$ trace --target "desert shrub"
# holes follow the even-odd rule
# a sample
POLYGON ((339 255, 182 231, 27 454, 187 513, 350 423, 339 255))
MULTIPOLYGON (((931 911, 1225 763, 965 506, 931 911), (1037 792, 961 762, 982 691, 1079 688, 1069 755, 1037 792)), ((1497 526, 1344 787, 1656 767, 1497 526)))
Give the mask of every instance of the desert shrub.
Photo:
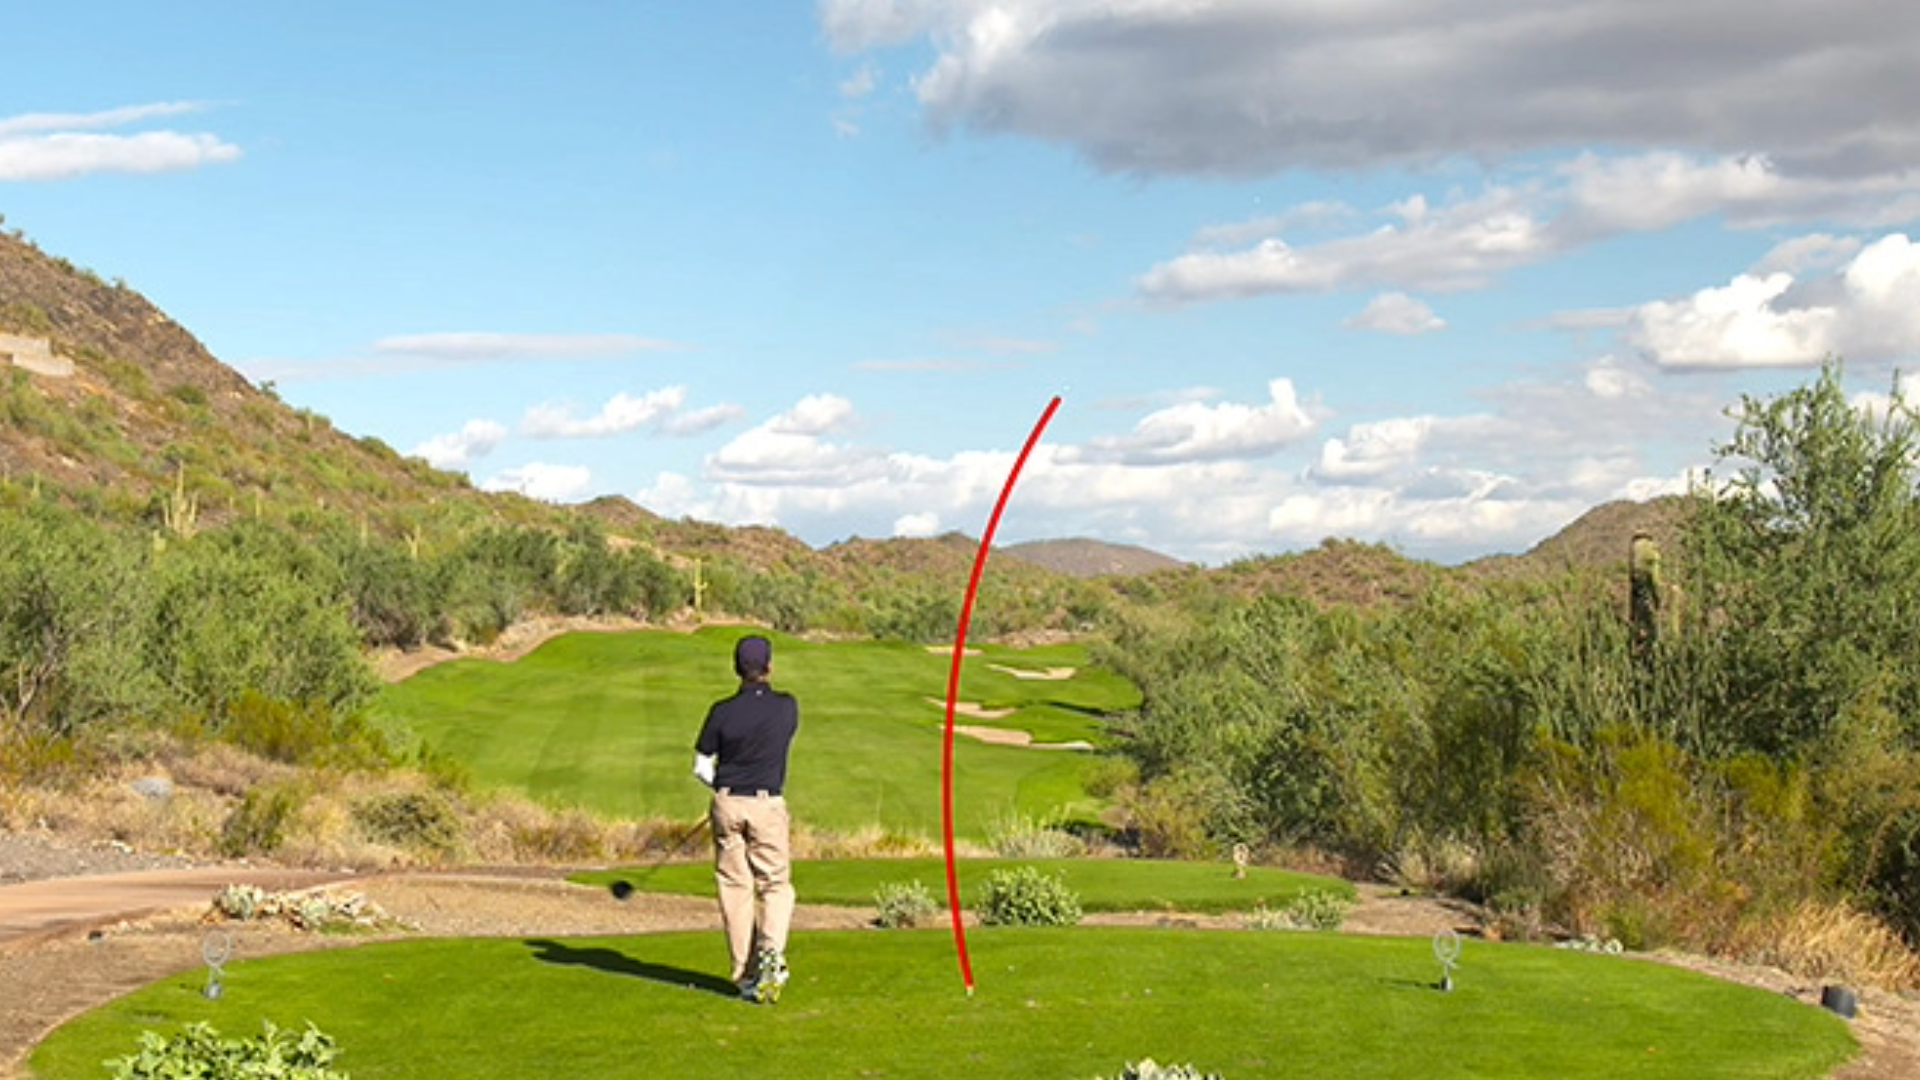
POLYGON ((108 1062, 113 1080, 347 1080, 347 1074, 330 1068, 338 1053, 334 1040, 310 1024, 298 1037, 265 1021, 261 1036, 225 1039, 209 1023, 192 1023, 171 1039, 151 1030, 141 1033, 139 1051, 108 1062))
POLYGON ((1254 930, 1287 930, 1336 931, 1342 925, 1350 903, 1345 897, 1329 890, 1310 889, 1302 892, 1278 909, 1258 906, 1244 918, 1244 926, 1254 930))
POLYGON ((988 844, 1002 858, 1023 859, 1078 858, 1085 853, 1086 845, 1081 838, 1059 826, 1057 821, 1032 816, 1013 811, 988 823, 988 844))
POLYGON ((11 721, 22 728, 67 736, 100 721, 152 712, 163 697, 163 688, 141 661, 141 634, 147 595, 142 549, 129 538, 57 506, 35 503, 0 515, 0 722, 11 721))
POLYGON ((378 739, 357 717, 337 718, 329 708, 317 702, 290 702, 275 700, 251 690, 244 690, 227 706, 218 730, 219 736, 241 748, 270 760, 288 764, 372 764, 385 757, 378 739))
POLYGON ((1127 823, 1143 855, 1158 858, 1205 858, 1220 847, 1219 834, 1230 838, 1241 832, 1247 809, 1230 782, 1216 772, 1197 767, 1184 768, 1123 791, 1119 801, 1127 823))
POLYGON ((295 781, 261 786, 248 791, 238 807, 233 810, 222 826, 219 847, 222 853, 231 857, 272 853, 283 844, 305 798, 305 789, 295 781))
POLYGON ((1334 931, 1340 929, 1349 906, 1347 899, 1334 891, 1321 889, 1310 889, 1304 891, 1286 904, 1285 911, 1289 918, 1298 926, 1304 929, 1323 931, 1334 931))
POLYGON ((1742 961, 1777 967, 1804 977, 1901 990, 1920 985, 1920 958, 1886 923, 1844 902, 1809 901, 1743 926, 1728 951, 1742 961))
POLYGON ((543 815, 516 828, 513 835, 514 847, 524 857, 530 857, 536 861, 560 863, 579 863, 597 860, 603 856, 607 847, 607 826, 583 810, 569 810, 558 813, 543 815))
POLYGON ((926 924, 939 910, 932 893, 918 879, 908 883, 884 883, 876 889, 875 896, 879 925, 891 929, 913 928, 926 924))
POLYGON ((370 797, 353 804, 352 815, 353 822, 372 840, 435 857, 445 857, 458 849, 463 835, 463 821, 453 802, 438 790, 393 792, 370 797))
POLYGON ((1063 876, 1045 874, 1031 866, 992 871, 982 889, 978 909, 981 924, 1003 926, 1066 926, 1078 924, 1083 914, 1079 898, 1067 885, 1063 876))

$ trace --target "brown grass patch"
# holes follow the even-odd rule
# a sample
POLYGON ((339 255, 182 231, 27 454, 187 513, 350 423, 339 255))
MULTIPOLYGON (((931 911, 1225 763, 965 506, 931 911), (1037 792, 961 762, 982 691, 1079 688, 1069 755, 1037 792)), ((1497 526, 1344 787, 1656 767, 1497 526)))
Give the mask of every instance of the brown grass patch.
POLYGON ((1806 901, 1779 915, 1750 922, 1739 928, 1729 951, 1739 962, 1776 967, 1806 977, 1851 985, 1896 990, 1920 986, 1920 958, 1885 923, 1842 902, 1806 901))

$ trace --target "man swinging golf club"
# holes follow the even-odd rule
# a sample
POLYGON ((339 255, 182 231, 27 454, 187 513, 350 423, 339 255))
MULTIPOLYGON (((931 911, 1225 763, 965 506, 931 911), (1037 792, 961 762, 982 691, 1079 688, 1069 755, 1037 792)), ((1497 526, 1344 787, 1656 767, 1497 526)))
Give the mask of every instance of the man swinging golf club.
POLYGON ((731 960, 731 977, 747 1001, 773 1003, 788 978, 785 953, 795 898, 790 878, 789 811, 783 796, 790 746, 798 727, 798 701, 770 686, 771 644, 765 637, 747 636, 735 643, 734 668, 741 681, 738 692, 711 705, 696 742, 694 773, 713 789, 710 818, 715 849, 715 872, 721 914, 731 960))

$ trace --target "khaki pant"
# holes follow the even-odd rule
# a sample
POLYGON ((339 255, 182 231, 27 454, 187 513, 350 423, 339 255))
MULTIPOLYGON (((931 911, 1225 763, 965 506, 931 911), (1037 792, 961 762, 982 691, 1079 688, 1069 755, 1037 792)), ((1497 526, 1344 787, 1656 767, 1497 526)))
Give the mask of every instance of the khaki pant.
POLYGON ((746 977, 756 946, 764 943, 785 954, 795 898, 790 878, 789 811, 783 796, 729 794, 722 788, 713 798, 711 814, 719 902, 732 965, 731 978, 737 982, 746 977))

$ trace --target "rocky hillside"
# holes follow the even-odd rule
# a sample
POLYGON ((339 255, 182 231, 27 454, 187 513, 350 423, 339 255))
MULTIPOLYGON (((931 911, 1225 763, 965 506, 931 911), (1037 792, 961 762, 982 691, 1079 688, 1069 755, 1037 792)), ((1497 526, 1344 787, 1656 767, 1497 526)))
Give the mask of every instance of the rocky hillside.
POLYGON ((239 515, 329 508, 398 534, 416 523, 420 507, 466 503, 470 513, 538 520, 546 511, 525 499, 481 495, 461 476, 439 472, 370 438, 352 438, 315 413, 290 407, 215 359, 195 337, 123 283, 109 283, 13 235, 0 235, 0 339, 9 344, 0 348, 0 479, 32 486, 117 516, 175 519, 202 528, 239 515))
POLYGON ((1136 546, 1110 543, 1091 539, 1076 539, 1032 541, 1008 546, 1003 550, 1008 554, 1060 574, 1078 578, 1113 576, 1131 576, 1181 568, 1188 565, 1167 555, 1136 546))

